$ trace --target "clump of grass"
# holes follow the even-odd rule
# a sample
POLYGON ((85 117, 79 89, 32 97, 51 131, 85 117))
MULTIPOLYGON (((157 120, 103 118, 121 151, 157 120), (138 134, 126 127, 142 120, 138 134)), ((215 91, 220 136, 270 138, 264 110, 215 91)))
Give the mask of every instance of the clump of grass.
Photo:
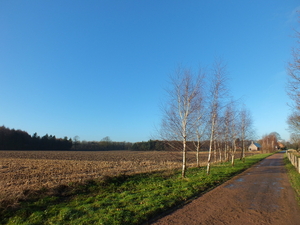
POLYGON ((284 160, 286 168, 288 172, 289 179, 292 186, 296 193, 297 197, 298 204, 300 205, 300 175, 297 171, 295 167, 293 166, 285 154, 284 160))
POLYGON ((21 202, 19 209, 13 210, 8 210, 0 212, 1 224, 107 224, 111 225, 118 224, 139 224, 157 216, 164 212, 184 203, 188 200, 203 193, 224 182, 233 176, 243 171, 270 154, 262 154, 252 156, 247 158, 245 163, 237 159, 233 168, 230 163, 225 163, 212 166, 210 176, 206 175, 206 168, 192 168, 188 169, 186 178, 182 179, 180 170, 174 170, 128 175, 123 174, 118 176, 108 177, 102 180, 91 180, 82 184, 76 183, 70 184, 69 186, 59 187, 54 191, 44 190, 40 194, 21 202))

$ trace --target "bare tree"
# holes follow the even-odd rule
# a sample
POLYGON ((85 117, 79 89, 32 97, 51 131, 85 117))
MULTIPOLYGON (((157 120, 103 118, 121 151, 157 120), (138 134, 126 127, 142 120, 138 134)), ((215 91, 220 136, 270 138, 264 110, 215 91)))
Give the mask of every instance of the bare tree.
POLYGON ((238 119, 239 119, 237 115, 238 115, 238 111, 236 109, 235 103, 232 99, 231 101, 228 105, 227 103, 225 110, 224 115, 225 126, 227 127, 225 137, 226 135, 227 141, 228 143, 232 143, 229 146, 230 151, 231 159, 232 166, 234 166, 234 161, 236 150, 236 144, 238 133, 238 126, 239 122, 238 119))
POLYGON ((240 119, 239 117, 240 124, 239 122, 239 131, 240 137, 242 144, 241 148, 242 148, 240 159, 241 160, 244 162, 245 160, 245 145, 246 139, 249 139, 253 133, 253 127, 252 129, 253 123, 253 121, 249 110, 248 110, 244 107, 243 107, 240 112, 239 115, 240 119))
POLYGON ((112 141, 110 137, 109 136, 105 136, 107 137, 102 138, 99 143, 99 145, 100 145, 102 149, 108 150, 110 145, 111 145, 112 141))
POLYGON ((230 123, 230 127, 231 133, 230 131, 231 137, 232 146, 231 157, 231 163, 233 167, 234 165, 235 155, 237 146, 236 145, 238 133, 236 132, 238 132, 237 128, 239 121, 238 122, 237 111, 235 109, 233 104, 231 104, 230 109, 230 118, 231 116, 230 123))
POLYGON ((287 122, 289 126, 289 130, 294 133, 300 133, 300 111, 296 110, 292 113, 292 114, 288 116, 287 122))
POLYGON ((262 145, 262 149, 264 152, 268 152, 269 153, 274 151, 278 149, 276 148, 278 145, 277 140, 278 142, 277 136, 278 138, 277 134, 278 134, 277 132, 273 132, 271 133, 263 136, 263 137, 261 141, 262 145))
POLYGON ((205 131, 206 133, 207 125, 207 116, 205 107, 204 106, 200 106, 200 110, 198 111, 199 115, 197 119, 198 122, 195 133, 195 139, 194 143, 196 150, 196 159, 197 167, 200 167, 200 163, 199 156, 201 146, 201 142, 206 136, 205 131))
MULTIPOLYGON (((300 97, 299 99, 300 93, 300 88, 299 90, 300 84, 300 48, 294 48, 292 51, 292 53, 293 61, 288 64, 287 73, 288 71, 288 84, 287 88, 288 90, 288 94, 290 97, 294 102, 295 107, 299 110, 300 108, 300 97)), ((297 33, 299 40, 298 42, 300 43, 300 33, 297 33)))
POLYGON ((282 139, 281 138, 281 137, 279 133, 277 132, 272 132, 268 135, 273 136, 275 137, 277 142, 282 139))
POLYGON ((215 61, 215 62, 212 69, 212 77, 211 86, 209 92, 209 103, 210 119, 209 124, 210 122, 210 137, 209 148, 207 166, 207 174, 211 173, 210 172, 210 167, 212 152, 212 148, 215 140, 216 130, 218 120, 221 107, 221 99, 225 97, 227 94, 227 86, 226 88, 227 75, 226 66, 220 61, 215 61))
POLYGON ((293 145, 293 147, 295 150, 299 150, 300 144, 300 134, 298 134, 292 133, 290 136, 290 140, 293 145))
MULTIPOLYGON (((287 89, 287 93, 293 102, 291 106, 293 112, 291 116, 288 117, 288 123, 291 131, 298 133, 300 133, 300 125, 299 127, 300 121, 299 117, 300 113, 300 32, 295 30, 298 46, 292 49, 292 61, 288 63, 287 72, 288 76, 287 89)), ((299 15, 299 23, 300 21, 300 13, 299 15)))
POLYGON ((102 137, 101 142, 112 142, 111 138, 108 136, 107 136, 103 138, 102 137))
POLYGON ((205 74, 201 69, 199 72, 199 78, 201 82, 199 82, 199 93, 197 101, 198 109, 196 113, 197 113, 196 123, 195 132, 195 138, 194 144, 196 148, 196 159, 197 167, 199 167, 200 166, 199 155, 201 144, 201 140, 202 142, 204 135, 205 137, 205 133, 207 126, 207 113, 206 100, 205 102, 206 96, 204 87, 205 81, 204 83, 205 78, 205 74))
POLYGON ((225 110, 224 115, 222 119, 222 129, 221 127, 222 135, 222 139, 224 143, 224 159, 225 161, 229 161, 229 152, 231 148, 230 142, 231 144, 230 137, 230 127, 232 116, 230 111, 228 105, 225 110))
MULTIPOLYGON (((185 177, 186 171, 186 163, 187 141, 192 139, 194 131, 198 124, 199 116, 200 99, 201 99, 200 93, 200 88, 203 81, 203 77, 201 76, 194 77, 191 71, 186 69, 184 70, 180 68, 176 72, 174 76, 171 77, 171 89, 167 91, 169 98, 167 105, 163 109, 164 116, 162 122, 161 131, 160 135, 163 140, 167 140, 170 145, 176 144, 179 140, 181 142, 182 154, 182 177, 185 177)), ((175 148, 177 146, 171 146, 175 148)))
POLYGON ((78 135, 76 135, 75 137, 74 135, 73 141, 75 150, 77 150, 77 148, 80 143, 80 139, 78 135))
MULTIPOLYGON (((224 122, 225 124, 225 119, 224 115, 222 115, 225 112, 222 112, 218 114, 222 114, 219 116, 218 116, 216 125, 215 130, 215 137, 213 141, 213 150, 214 162, 221 161, 223 161, 222 156, 222 148, 224 151, 225 147, 224 143, 225 139, 225 135, 226 137, 224 130, 226 130, 225 127, 224 122), (217 156, 218 155, 220 156, 217 156)), ((225 160, 225 157, 224 158, 225 160)))

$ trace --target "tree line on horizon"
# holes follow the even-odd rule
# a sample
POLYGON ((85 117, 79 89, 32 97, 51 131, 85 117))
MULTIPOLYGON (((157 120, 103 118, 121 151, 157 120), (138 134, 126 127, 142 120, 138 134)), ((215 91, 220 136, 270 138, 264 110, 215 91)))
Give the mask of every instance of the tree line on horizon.
POLYGON ((28 134, 28 132, 18 129, 11 129, 3 125, 0 128, 0 150, 65 150, 88 151, 100 151, 123 150, 146 151, 162 150, 166 150, 164 143, 162 141, 154 140, 150 140, 146 142, 137 142, 133 143, 129 142, 119 142, 113 141, 108 137, 103 138, 99 141, 79 141, 79 137, 75 136, 72 141, 72 139, 67 137, 61 138, 56 138, 55 135, 49 135, 47 134, 41 137, 35 133, 32 135, 28 134))
POLYGON ((72 139, 67 137, 63 138, 56 138, 55 136, 47 134, 41 137, 34 133, 31 137, 26 131, 11 129, 1 125, 0 130, 0 149, 3 150, 68 150, 72 148, 72 139))
POLYGON ((49 135, 47 134, 41 137, 35 133, 32 135, 28 134, 28 132, 18 129, 11 129, 3 125, 0 128, 0 150, 65 150, 88 151, 100 151, 123 150, 146 151, 152 151, 156 150, 159 151, 166 150, 165 145, 162 141, 156 140, 150 140, 146 142, 137 142, 133 143, 129 142, 120 142, 112 141, 108 136, 104 138, 99 141, 79 141, 79 137, 75 136, 72 141, 72 139, 67 137, 61 138, 56 138, 55 135, 49 135))
MULTIPOLYGON (((176 141, 152 140, 137 142, 119 142, 113 141, 108 137, 103 138, 99 141, 80 141, 78 136, 72 139, 67 137, 61 138, 56 138, 55 136, 47 134, 41 137, 35 133, 31 136, 25 131, 18 129, 12 129, 2 126, 0 129, 0 150, 65 150, 88 151, 104 151, 121 150, 144 151, 173 151, 172 146, 179 145, 182 143, 178 141, 176 141), (171 141, 173 143, 170 145, 171 141)), ((201 151, 209 151, 209 140, 202 141, 201 151)), ((195 142, 191 141, 187 141, 187 151, 194 151, 195 142)), ((240 150, 241 141, 237 139, 237 145, 240 150)), ((245 144, 250 146, 251 140, 247 140, 245 144)))

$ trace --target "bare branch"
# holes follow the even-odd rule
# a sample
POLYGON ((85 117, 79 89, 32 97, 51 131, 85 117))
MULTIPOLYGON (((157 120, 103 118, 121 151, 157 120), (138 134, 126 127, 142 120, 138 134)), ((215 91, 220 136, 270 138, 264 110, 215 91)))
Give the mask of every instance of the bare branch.
POLYGON ((161 133, 160 135, 162 139, 168 141, 173 148, 179 148, 173 144, 178 142, 173 141, 181 141, 182 145, 183 161, 182 172, 182 176, 185 177, 186 165, 186 161, 187 141, 192 139, 194 135, 194 132, 198 123, 197 121, 199 117, 199 107, 201 107, 201 102, 203 99, 201 91, 203 81, 203 77, 199 75, 195 78, 193 74, 190 70, 178 68, 175 73, 171 78, 171 89, 167 91, 169 98, 168 103, 164 109, 164 116, 162 122, 161 133))

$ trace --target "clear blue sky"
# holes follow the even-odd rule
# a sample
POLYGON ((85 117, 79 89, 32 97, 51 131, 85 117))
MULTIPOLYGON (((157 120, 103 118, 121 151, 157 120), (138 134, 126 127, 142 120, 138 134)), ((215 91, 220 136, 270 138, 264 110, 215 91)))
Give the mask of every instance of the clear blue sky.
POLYGON ((0 0, 0 124, 12 128, 24 130, 31 134, 35 132, 42 136, 47 133, 61 137, 78 135, 80 140, 97 141, 108 135, 114 141, 146 141, 155 135, 155 126, 159 126, 161 119, 160 103, 164 98, 169 76, 179 63, 197 69, 199 65, 210 65, 216 57, 221 57, 227 63, 230 80, 229 85, 235 98, 242 98, 247 107, 251 109, 258 137, 274 131, 278 132, 284 139, 288 139, 286 120, 289 110, 287 104, 289 100, 285 92, 286 74, 286 64, 291 58, 291 49, 296 43, 292 37, 294 28, 298 29, 296 10, 300 10, 300 0, 228 0, 224 1, 134 0, 97 0, 93 1, 35 0, 22 1, 14 0, 0 0))

